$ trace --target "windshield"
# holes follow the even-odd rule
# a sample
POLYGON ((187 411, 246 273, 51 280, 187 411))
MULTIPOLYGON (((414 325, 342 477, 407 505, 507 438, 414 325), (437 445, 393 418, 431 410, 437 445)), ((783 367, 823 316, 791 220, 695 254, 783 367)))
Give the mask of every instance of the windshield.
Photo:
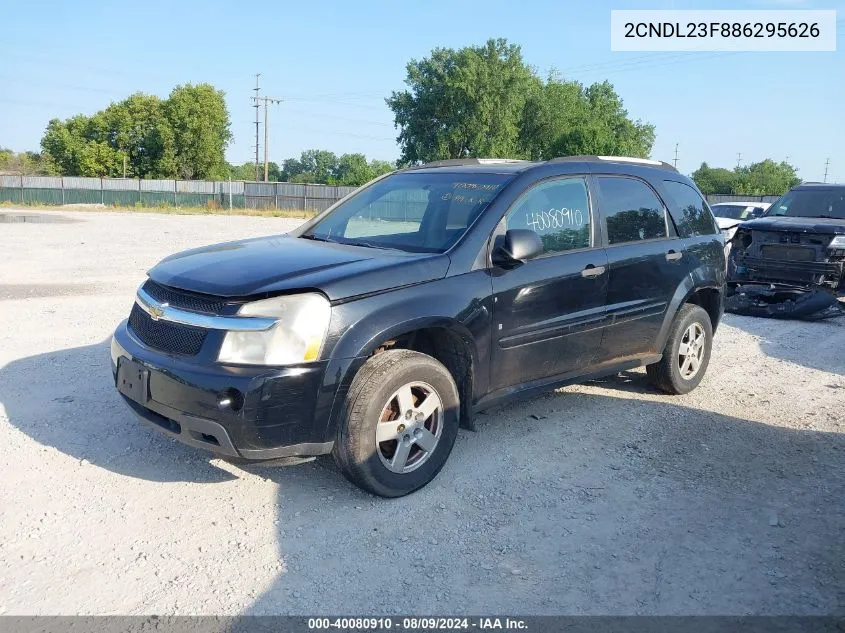
POLYGON ((739 220, 743 220, 751 215, 750 208, 746 205, 724 205, 719 204, 715 205, 711 205, 711 209, 715 217, 739 220))
POLYGON ((810 217, 832 218, 845 220, 845 187, 825 189, 801 189, 788 192, 770 207, 765 216, 810 217))
POLYGON ((453 245, 513 176, 509 174, 477 173, 405 173, 390 175, 375 183, 341 204, 301 237, 372 247, 396 249, 413 252, 443 252, 453 245))

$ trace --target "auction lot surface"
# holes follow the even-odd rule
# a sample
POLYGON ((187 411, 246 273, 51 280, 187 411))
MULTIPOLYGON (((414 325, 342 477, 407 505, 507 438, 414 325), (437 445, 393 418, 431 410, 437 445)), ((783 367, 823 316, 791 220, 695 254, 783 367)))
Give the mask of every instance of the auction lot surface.
POLYGON ((108 339, 116 324, 127 316, 145 271, 165 255, 191 246, 287 231, 298 222, 286 219, 51 211, 64 222, 0 224, 0 458, 3 479, 0 506, 0 614, 388 614, 392 613, 479 614, 843 614, 845 605, 845 319, 822 323, 784 322, 727 316, 719 330, 708 374, 698 391, 679 398, 652 392, 641 371, 562 390, 480 415, 478 433, 461 431, 452 456, 438 478, 424 490, 400 500, 375 499, 348 484, 330 464, 318 462, 292 468, 240 470, 141 427, 119 399, 110 380, 108 339))

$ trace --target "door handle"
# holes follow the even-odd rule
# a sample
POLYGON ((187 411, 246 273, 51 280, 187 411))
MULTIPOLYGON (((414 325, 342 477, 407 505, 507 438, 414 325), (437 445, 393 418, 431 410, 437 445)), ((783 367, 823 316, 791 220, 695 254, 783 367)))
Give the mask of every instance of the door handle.
POLYGON ((581 272, 581 276, 585 278, 592 278, 597 277, 601 275, 605 272, 606 268, 605 266, 595 266, 589 263, 581 272))
POLYGON ((677 261, 681 259, 683 255, 683 252, 678 252, 671 250, 666 253, 666 260, 670 262, 677 261))

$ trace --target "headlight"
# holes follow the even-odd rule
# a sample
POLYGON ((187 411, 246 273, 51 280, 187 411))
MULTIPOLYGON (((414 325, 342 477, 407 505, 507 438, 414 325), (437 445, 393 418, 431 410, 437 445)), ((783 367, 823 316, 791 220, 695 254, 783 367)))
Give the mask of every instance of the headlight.
POLYGON ((836 235, 831 241, 828 246, 828 249, 833 250, 841 249, 845 249, 845 235, 836 235))
POLYGON ((226 334, 217 358, 220 362, 255 365, 286 365, 316 360, 319 356, 329 323, 331 309, 328 300, 316 293, 301 294, 277 297, 245 304, 238 312, 238 316, 255 316, 277 318, 277 322, 265 331, 230 331, 226 334))

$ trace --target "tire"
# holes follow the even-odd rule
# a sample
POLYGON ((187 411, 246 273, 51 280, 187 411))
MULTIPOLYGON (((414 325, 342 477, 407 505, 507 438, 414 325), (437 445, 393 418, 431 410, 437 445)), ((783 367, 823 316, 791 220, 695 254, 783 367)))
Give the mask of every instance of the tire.
POLYGON ((705 374, 711 355, 713 335, 712 326, 708 313, 702 307, 692 304, 684 304, 675 317, 663 354, 662 360, 646 367, 647 374, 652 384, 663 391, 674 395, 686 394, 698 386, 705 374), (692 365, 683 365, 688 355, 682 358, 681 351, 691 333, 703 333, 704 341, 696 345, 691 352, 698 360, 697 367, 692 374, 692 365))
POLYGON ((356 374, 345 400, 332 455, 343 475, 360 488, 383 497, 400 497, 415 491, 432 481, 442 468, 451 452, 458 432, 460 404, 458 389, 450 373, 440 362, 424 354, 408 350, 388 350, 371 357, 356 374), (439 402, 439 408, 428 413, 439 402))

